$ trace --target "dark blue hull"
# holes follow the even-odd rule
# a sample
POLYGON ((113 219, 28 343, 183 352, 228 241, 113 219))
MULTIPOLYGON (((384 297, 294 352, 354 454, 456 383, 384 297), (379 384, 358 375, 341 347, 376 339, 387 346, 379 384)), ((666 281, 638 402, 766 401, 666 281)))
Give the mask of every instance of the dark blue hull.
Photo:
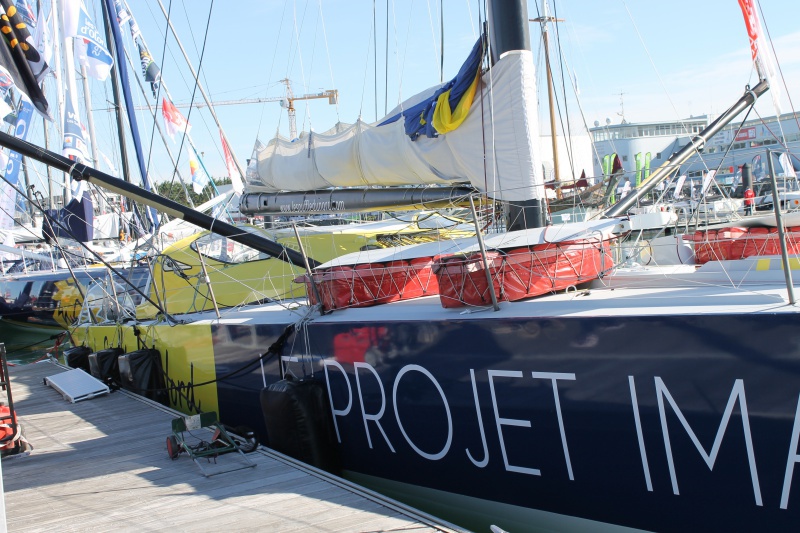
MULTIPOLYGON (((800 420, 796 420, 800 390, 800 314, 781 313, 626 317, 494 318, 376 323, 318 322, 309 325, 310 358, 298 337, 283 350, 284 366, 298 376, 314 373, 329 384, 344 469, 354 475, 397 482, 491 502, 641 529, 714 531, 795 530, 800 524, 800 487, 794 488, 800 420)), ((280 361, 273 359, 245 376, 224 380, 217 386, 221 418, 231 425, 247 424, 265 436, 258 395, 262 385, 280 379, 280 361)), ((243 339, 248 343, 215 342, 216 373, 221 377, 252 360, 254 341, 264 352, 284 329, 281 325, 243 326, 213 325, 214 339, 243 339)), ((484 532, 491 523, 512 531, 538 527, 514 517, 461 510, 444 518, 484 532)), ((442 513, 434 501, 429 509, 442 513)))

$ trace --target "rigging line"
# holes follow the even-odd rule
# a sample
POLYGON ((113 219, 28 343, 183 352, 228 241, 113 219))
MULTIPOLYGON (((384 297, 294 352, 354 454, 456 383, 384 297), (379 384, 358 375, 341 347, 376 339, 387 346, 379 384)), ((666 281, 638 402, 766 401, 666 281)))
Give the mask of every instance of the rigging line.
POLYGON ((368 40, 368 44, 365 48, 367 51, 367 55, 365 63, 363 79, 362 88, 362 93, 360 105, 359 110, 359 121, 363 116, 363 108, 365 100, 367 79, 369 63, 369 51, 371 48, 369 44, 373 35, 374 27, 372 27, 370 33, 368 40))
MULTIPOLYGON (((581 112, 583 123, 588 132, 589 127, 579 99, 578 100, 578 105, 581 112)), ((594 152, 598 162, 598 164, 601 160, 597 148, 593 140, 591 140, 592 149, 594 152)), ((609 134, 609 141, 615 154, 617 152, 617 148, 613 138, 609 134)), ((562 58, 565 57, 559 40, 558 42, 559 52, 562 58)), ((577 87, 573 82, 573 91, 577 94, 577 87)), ((537 13, 537 17, 541 16, 538 10, 538 4, 536 5, 537 13)), ((608 125, 605 125, 606 132, 608 132, 608 125)), ((592 84, 594 85, 592 78, 592 84)), ((576 41, 578 40, 576 36, 576 41)), ((566 62, 566 59, 563 60, 566 62)))
MULTIPOLYGON (((184 0, 181 0, 181 4, 183 8, 186 17, 187 23, 191 37, 192 37, 191 41, 195 49, 196 55, 200 53, 197 47, 196 39, 194 34, 193 29, 189 15, 186 9, 186 4, 184 0)), ((203 71, 198 70, 198 74, 203 77, 203 80, 206 86, 209 87, 208 79, 203 71)))
POLYGON ((441 40, 440 48, 441 52, 440 59, 440 83, 443 83, 444 61, 444 9, 443 4, 444 0, 440 0, 440 42, 441 40))
POLYGON ((301 42, 300 37, 304 27, 305 19, 309 1, 307 0, 302 14, 302 18, 298 29, 296 5, 297 0, 293 0, 293 27, 295 35, 295 43, 296 41, 295 53, 290 55, 290 63, 287 67, 286 78, 290 78, 289 74, 293 68, 295 58, 300 60, 301 75, 303 79, 303 88, 306 88, 304 67, 301 48, 300 46, 301 42))
MULTIPOLYGON (((553 25, 560 60, 559 62, 561 74, 561 88, 564 104, 564 114, 566 117, 566 127, 565 129, 563 117, 561 120, 562 124, 562 128, 567 134, 567 138, 565 143, 573 179, 576 179, 576 173, 573 149, 571 141, 572 137, 571 132, 571 124, 569 119, 570 115, 567 97, 564 70, 564 65, 560 35, 560 31, 556 22, 553 25)), ((558 19, 557 3, 554 3, 554 18, 558 19)))
MULTIPOLYGON (((577 82, 570 77, 570 84, 576 97, 576 100, 583 124, 584 127, 588 133, 589 127, 580 99, 578 96, 578 91, 577 82)), ((568 70, 572 70, 564 54, 560 39, 558 39, 558 43, 559 53, 568 70)), ((593 138, 591 138, 590 141, 591 148, 599 162, 601 159, 593 138)))
MULTIPOLYGON (((385 79, 384 112, 384 116, 388 114, 388 71, 389 49, 389 0, 386 0, 386 19, 385 42, 385 58, 384 65, 385 79)), ((376 97, 376 121, 377 119, 377 95, 376 97)), ((377 48, 375 54, 377 55, 377 48)))
MULTIPOLYGON (((309 68, 309 79, 312 80, 314 69, 313 65, 314 65, 317 38, 319 22, 319 14, 316 20, 316 24, 313 33, 314 36, 312 44, 311 61, 309 68)), ((311 131, 312 125, 312 116, 310 100, 304 100, 305 113, 303 123, 303 130, 305 130, 306 118, 308 121, 309 131, 311 131)), ((309 87, 311 84, 309 80, 309 87)))
MULTIPOLYGON (((744 126, 750 113, 754 111, 756 102, 754 101, 750 106, 733 135, 734 140, 737 137, 744 126)), ((733 143, 729 143, 722 157, 716 170, 717 173, 721 169, 726 157, 732 148, 733 143)), ((691 223, 696 218, 699 225, 700 219, 699 209, 693 211, 688 218, 688 222, 691 223)), ((716 181, 716 177, 714 177, 713 181, 724 197, 729 197, 716 181)), ((707 191, 702 191, 702 196, 698 202, 705 203, 707 195, 707 191)), ((663 195, 667 192, 667 187, 665 186, 663 195)))
MULTIPOLYGON (((322 23, 323 33, 326 51, 328 62, 329 70, 331 78, 332 89, 336 90, 336 84, 335 84, 329 47, 326 28, 322 6, 322 0, 319 0, 319 12, 322 23)), ((337 123, 341 122, 340 121, 339 108, 338 97, 336 100, 335 107, 337 119, 337 123)))
MULTIPOLYGON (((146 168, 146 172, 149 176, 150 170, 150 165, 152 157, 153 145, 155 134, 155 128, 156 120, 154 119, 153 124, 151 128, 150 143, 146 168)), ((167 42, 169 37, 169 33, 165 28, 165 35, 161 57, 165 57, 167 42)), ((163 84, 159 82, 156 97, 156 107, 158 108, 159 101, 163 84)), ((170 0, 167 9, 167 25, 169 25, 171 14, 171 10, 172 0, 170 0)), ((163 61, 160 70, 162 79, 163 77, 163 73, 166 66, 163 61)), ((177 173, 177 163, 173 175, 173 180, 176 171, 177 173)), ((116 60, 120 61, 121 57, 116 60)), ((133 76, 137 76, 135 72, 133 76)))
POLYGON ((475 33, 475 25, 470 5, 470 0, 465 1, 470 22, 470 29, 472 30, 473 40, 474 41, 477 37, 475 33))
MULTIPOLYGON (((431 0, 426 0, 426 4, 429 17, 429 23, 431 31, 431 35, 433 44, 433 50, 434 52, 432 56, 435 66, 437 67, 440 65, 436 65, 437 56, 439 56, 441 51, 438 46, 436 39, 434 22, 432 13, 431 8, 431 0)), ((440 69, 440 83, 444 82, 443 81, 443 73, 440 69)))
MULTIPOLYGON (((299 59, 302 82, 302 86, 305 91, 309 87, 306 81, 304 65, 300 43, 301 43, 300 38, 305 21, 306 13, 309 4, 309 0, 307 0, 303 11, 301 23, 299 29, 297 23, 296 0, 293 0, 293 22, 296 44, 297 42, 296 51, 297 58, 299 59)), ((289 74, 291 69, 287 68, 286 79, 290 78, 289 74)), ((294 65, 292 58, 290 67, 294 65)), ((296 117, 295 119, 295 127, 296 125, 296 117)), ((290 121, 290 129, 291 127, 291 119, 290 121)), ((291 130, 290 132, 290 138, 291 136, 291 130)))
MULTIPOLYGON (((202 47, 197 70, 197 76, 195 77, 192 95, 189 101, 194 102, 194 100, 199 83, 199 73, 201 72, 210 24, 211 16, 213 9, 214 0, 211 0, 202 47)), ((184 130, 178 152, 180 157, 187 137, 187 133, 185 129, 184 130)), ((186 122, 188 123, 194 106, 190 106, 187 112, 186 122)), ((173 172, 173 180, 177 170, 177 165, 173 172)), ((208 180, 211 180, 210 175, 208 180)))
MULTIPOLYGON (((286 55, 286 65, 284 73, 284 78, 288 78, 288 74, 293 66, 293 60, 295 53, 294 48, 300 44, 289 36, 287 38, 289 41, 289 49, 286 55)), ((292 6, 292 15, 293 19, 296 19, 296 0, 291 0, 292 6)), ((289 29, 289 34, 291 34, 293 30, 289 29)))
MULTIPOLYGON (((410 31, 412 24, 412 17, 409 15, 409 19, 402 62, 400 62, 399 55, 396 54, 396 62, 398 62, 398 69, 399 73, 398 84, 398 104, 403 102, 402 93, 404 70, 405 62, 408 54, 408 50, 410 31)), ((392 0, 392 12, 394 25, 395 43, 395 50, 398 50, 397 35, 397 19, 395 11, 395 1, 392 0)), ((413 0, 412 0, 409 9, 409 13, 413 13, 413 0)))
MULTIPOLYGON (((774 47, 774 42, 771 37, 763 12, 760 1, 755 3, 759 6, 758 7, 762 24, 767 35, 768 40, 773 53, 773 56, 786 92, 787 97, 790 104, 790 108, 797 124, 800 130, 800 118, 796 112, 791 98, 791 94, 781 68, 780 63, 777 59, 777 54, 774 47)), ((781 133, 783 136, 783 131, 781 127, 781 133)))
MULTIPOLYGON (((108 268, 119 277, 136 292, 155 307, 168 316, 165 311, 131 281, 124 276, 117 269, 112 266, 101 256, 84 243, 77 240, 72 232, 58 220, 50 215, 38 202, 34 201, 32 203, 54 227, 56 224, 63 232, 67 234, 100 262, 108 268)), ((20 189, 5 178, 5 176, 0 176, 7 184, 19 194, 21 194, 20 189)))
MULTIPOLYGON (((488 175, 486 157, 486 133, 484 121, 485 114, 484 107, 484 84, 481 79, 479 83, 481 114, 481 124, 482 142, 481 146, 484 155, 483 160, 484 188, 487 194, 489 190, 488 181, 488 175)), ((485 50, 482 50, 483 57, 481 63, 489 56, 488 41, 488 25, 486 25, 486 39, 482 46, 485 50)), ((479 23, 484 24, 481 17, 480 4, 480 0, 478 0, 478 11, 479 23)))
MULTIPOLYGON (((769 126, 769 123, 756 110, 756 114, 761 124, 777 143, 786 150, 790 154, 794 155, 794 152, 791 151, 789 147, 789 142, 786 141, 782 129, 780 130, 781 134, 780 136, 776 135, 769 126)), ((780 121, 779 117, 776 117, 780 129, 780 121)))
MULTIPOLYGON (((492 168, 492 186, 494 190, 498 182, 497 153, 494 114, 494 99, 493 68, 488 68, 489 78, 489 110, 490 118, 491 140, 492 168)), ((487 44, 488 52, 487 56, 490 62, 492 57, 491 44, 492 40, 488 35, 487 30, 487 44)), ((484 1, 484 9, 488 19, 488 8, 485 0, 484 1)), ((500 193, 504 192, 501 188, 500 193)))
MULTIPOLYGON (((149 111, 155 126, 158 131, 163 144, 172 164, 176 170, 179 181, 184 191, 187 200, 190 206, 194 208, 194 206, 182 175, 178 169, 178 163, 172 153, 160 125, 158 124, 156 111, 158 108, 158 100, 156 100, 156 108, 154 109, 146 98, 147 94, 140 77, 136 76, 137 83, 141 93, 145 98, 146 107, 149 111)), ((133 62, 126 49, 125 55, 129 65, 133 68, 133 62)), ((174 173, 171 182, 171 185, 175 180, 174 173)), ((163 83, 163 82, 159 84, 159 91, 163 83)))
MULTIPOLYGON (((173 159, 173 170, 172 177, 170 181, 171 185, 175 183, 175 174, 177 173, 179 178, 181 179, 181 183, 184 183, 180 174, 177 169, 183 154, 183 143, 180 144, 177 160, 173 159)), ((167 98, 172 99, 172 97, 167 89, 166 82, 163 81, 163 75, 162 77, 162 81, 159 85, 159 93, 163 89, 166 94, 167 98)), ((210 133, 212 130, 205 115, 201 114, 200 118, 205 126, 206 131, 210 133)), ((214 148, 217 154, 223 159, 222 148, 219 144, 214 144, 214 148)), ((186 79, 182 72, 178 71, 186 86, 188 89, 189 84, 186 79)), ((202 75, 206 80, 204 71, 202 73, 198 67, 197 74, 198 78, 202 75)), ((195 50, 197 50, 197 46, 194 40, 194 33, 192 32, 190 26, 190 33, 192 33, 192 42, 195 46, 195 50)), ((169 27, 171 20, 167 15, 167 29, 169 27)), ((170 54, 173 60, 177 62, 177 60, 170 50, 170 54)), ((193 80, 196 85, 199 85, 199 79, 193 80)), ((191 141, 191 137, 189 137, 189 142, 190 146, 194 149, 191 141)), ((194 101, 194 97, 196 93, 192 93, 192 102, 194 101)), ((201 165, 205 172, 205 166, 201 161, 201 165)), ((213 1, 212 4, 209 9, 213 9, 213 1)), ((195 91, 197 88, 195 85, 194 89, 195 91)), ((205 48, 205 40, 203 45, 205 48)), ((205 151, 200 153, 205 154, 205 151)), ((187 14, 187 21, 188 19, 188 12, 187 14)), ((206 32, 209 30, 206 28, 206 32)), ((209 174, 209 180, 211 177, 209 174)), ((189 194, 187 190, 187 195, 189 194)), ((187 120, 188 122, 188 115, 187 120)), ((207 33, 206 36, 207 39, 207 33)))
POLYGON ((374 92, 375 120, 377 123, 378 119, 378 96, 377 73, 378 75, 377 66, 377 45, 376 6, 377 0, 373 0, 373 48, 375 49, 374 58, 374 92))
POLYGON ((674 112, 678 122, 686 129, 686 125, 680 115, 667 89, 663 79, 660 74, 647 47, 636 23, 627 5, 626 0, 621 0, 624 7, 633 25, 640 42, 644 48, 649 61, 670 104, 674 112))
MULTIPOLYGON (((14 218, 14 213, 9 213, 6 209, 1 206, 0 207, 0 211, 8 217, 13 220, 14 218)), ((33 237, 38 237, 38 235, 29 228, 22 224, 21 228, 31 235, 33 237)), ((8 230, 9 232, 12 230, 8 230)))

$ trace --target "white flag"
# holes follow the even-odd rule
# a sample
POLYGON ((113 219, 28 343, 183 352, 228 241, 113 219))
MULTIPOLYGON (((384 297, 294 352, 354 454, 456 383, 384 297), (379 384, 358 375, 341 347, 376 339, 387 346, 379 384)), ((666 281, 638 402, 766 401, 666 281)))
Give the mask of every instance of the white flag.
POLYGON ((244 190, 244 186, 241 175, 235 163, 233 155, 221 129, 220 134, 226 166, 234 191, 238 194, 242 194, 244 190))
POLYGON ((202 193, 203 189, 209 184, 210 179, 204 168, 199 161, 195 151, 191 146, 187 146, 187 153, 189 157, 189 161, 192 186, 195 193, 198 194, 202 193))
POLYGON ((51 17, 44 21, 40 21, 36 26, 33 38, 37 49, 46 63, 52 66, 53 52, 53 45, 51 29, 52 21, 53 18, 51 14, 51 17))
MULTIPOLYGON (((16 190, 9 186, 5 186, 0 189, 0 230, 10 230, 14 228, 15 224, 14 217, 17 194, 16 190)), ((0 167, 3 171, 4 176, 7 173, 8 155, 5 151, 0 151, 0 167)))
POLYGON ((175 140, 175 134, 184 132, 188 135, 191 129, 191 126, 186 119, 168 99, 163 98, 162 103, 162 113, 167 133, 174 142, 175 140))
POLYGON ((90 18, 82 0, 63 0, 63 15, 64 37, 75 37, 75 54, 81 64, 86 67, 89 75, 101 81, 107 78, 113 65, 113 59, 105 45, 105 41, 100 30, 90 18))
POLYGON ((781 115, 780 104, 781 89, 778 84, 779 78, 777 74, 775 59, 765 37, 754 0, 739 0, 739 4, 743 14, 750 42, 752 58, 760 78, 768 81, 776 113, 781 115))
POLYGON ((678 179, 675 186, 675 190, 673 192, 673 198, 677 199, 682 197, 682 189, 686 179, 688 175, 681 175, 678 179))
POLYGON ((787 153, 780 153, 779 159, 779 163, 781 164, 785 177, 789 178, 789 177, 793 178, 797 177, 792 163, 787 153))
POLYGON ((708 188, 715 176, 717 170, 713 169, 706 173, 702 180, 701 195, 705 195, 708 188))

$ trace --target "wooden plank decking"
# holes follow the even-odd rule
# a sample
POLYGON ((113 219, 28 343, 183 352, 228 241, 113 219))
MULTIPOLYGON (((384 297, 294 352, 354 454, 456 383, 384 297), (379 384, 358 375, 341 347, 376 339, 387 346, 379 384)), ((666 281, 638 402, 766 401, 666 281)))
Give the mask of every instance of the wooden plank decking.
MULTIPOLYGON (((67 370, 50 362, 10 368, 14 404, 27 438, 35 446, 31 455, 5 458, 2 467, 7 524, 9 532, 72 531, 294 531, 354 532, 359 531, 452 531, 451 526, 337 478, 315 472, 264 448, 247 455, 258 466, 206 478, 185 453, 173 461, 168 457, 165 444, 175 413, 122 391, 70 405, 58 392, 43 384, 43 378, 67 370)), ((204 465, 210 470, 229 468, 243 463, 241 456, 230 454, 219 457, 217 464, 204 465)))

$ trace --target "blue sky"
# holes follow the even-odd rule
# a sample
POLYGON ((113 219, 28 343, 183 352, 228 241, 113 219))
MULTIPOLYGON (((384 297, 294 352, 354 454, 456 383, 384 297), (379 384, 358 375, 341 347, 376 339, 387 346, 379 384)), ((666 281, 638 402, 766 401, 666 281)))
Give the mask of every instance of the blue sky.
MULTIPOLYGON (((403 99, 440 81, 440 25, 438 0, 389 0, 388 64, 386 60, 387 0, 259 0, 215 1, 200 78, 214 101, 283 96, 282 78, 290 78, 296 95, 338 88, 339 106, 330 106, 326 100, 296 101, 298 129, 324 131, 339 121, 352 123, 359 115, 371 122, 379 116, 403 99), (372 29, 374 5, 377 24, 377 87, 372 29)), ((736 0, 673 0, 660 2, 627 0, 564 0, 551 7, 561 19, 558 42, 551 40, 551 51, 578 81, 580 103, 590 126, 594 121, 619 123, 623 107, 626 121, 667 120, 721 112, 741 95, 746 84, 755 82, 743 19, 736 0)), ((171 34, 164 49, 165 19, 156 0, 128 0, 176 103, 190 101, 193 82, 171 34)), ((243 166, 257 137, 266 142, 278 132, 288 137, 288 118, 278 102, 219 106, 216 111, 243 166)), ((790 0, 763 0, 764 17, 792 97, 800 104, 800 31, 797 24, 800 7, 790 0)), ((473 0, 444 0, 444 79, 453 77, 478 35, 480 2, 473 0)), ((196 68, 198 64, 211 0, 162 0, 196 68)), ((216 127, 206 109, 193 109, 190 118, 194 140, 213 176, 225 175, 216 127)), ((153 142, 151 172, 157 180, 170 179, 173 170, 159 139, 153 142)), ((102 151, 113 155, 114 146, 102 147, 102 142, 113 138, 110 112, 95 114, 102 151)), ((566 104, 573 131, 583 128, 574 92, 568 86, 566 104)), ((110 93, 107 86, 93 81, 93 108, 102 110, 110 93)), ((541 34, 537 23, 530 26, 537 71, 542 68, 541 34)), ((150 142, 151 122, 142 110, 139 119, 147 152, 150 142)), ((758 107, 765 116, 774 114, 768 97, 758 107)), ((537 16, 537 1, 528 0, 530 18, 537 16)), ((99 1, 87 0, 89 10, 99 14, 99 1)), ((188 175, 185 153, 181 158, 181 169, 188 175)), ((546 104, 546 92, 540 90, 540 105, 546 104)), ((540 122, 545 133, 548 123, 543 114, 540 122)), ((136 101, 145 102, 135 86, 136 101)), ((791 109, 784 93, 784 112, 791 109)))

